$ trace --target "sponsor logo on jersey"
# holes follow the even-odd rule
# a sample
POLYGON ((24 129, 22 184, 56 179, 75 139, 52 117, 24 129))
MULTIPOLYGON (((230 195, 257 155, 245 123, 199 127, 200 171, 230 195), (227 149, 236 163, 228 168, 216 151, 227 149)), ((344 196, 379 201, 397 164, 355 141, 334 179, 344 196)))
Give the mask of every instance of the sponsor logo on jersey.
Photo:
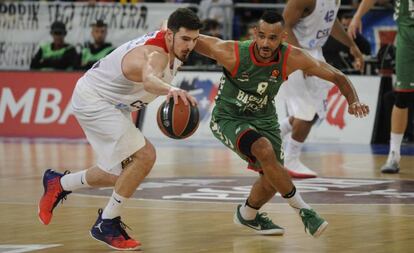
POLYGON ((271 75, 269 79, 269 81, 276 82, 277 82, 278 76, 279 78, 280 71, 278 69, 274 69, 271 73, 271 75))
POLYGON ((249 80, 249 74, 247 72, 243 72, 241 75, 241 77, 237 78, 238 81, 243 82, 248 82, 249 80))

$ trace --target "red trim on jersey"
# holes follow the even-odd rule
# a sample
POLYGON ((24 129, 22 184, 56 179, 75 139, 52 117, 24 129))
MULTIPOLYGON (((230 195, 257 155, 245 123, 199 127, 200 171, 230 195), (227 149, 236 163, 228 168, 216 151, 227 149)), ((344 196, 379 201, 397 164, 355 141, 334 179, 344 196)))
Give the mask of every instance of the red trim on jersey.
POLYGON ((235 41, 234 46, 236 61, 236 63, 231 73, 231 76, 234 77, 236 76, 240 63, 239 48, 238 43, 239 42, 235 41))
MULTIPOLYGON (((239 148, 241 137, 245 135, 248 131, 253 130, 249 128, 247 129, 246 129, 241 133, 239 135, 236 141, 236 147, 240 154, 241 153, 242 153, 239 148)), ((245 155, 244 153, 243 155, 245 155)))
POLYGON ((288 46, 288 47, 284 55, 284 59, 282 67, 282 78, 283 80, 287 80, 286 72, 287 62, 288 57, 292 47, 289 43, 288 46))
POLYGON ((263 169, 260 167, 261 168, 257 168, 250 164, 248 164, 247 167, 247 169, 252 170, 256 172, 263 173, 263 169))
POLYGON ((394 87, 394 91, 399 92, 407 93, 414 92, 414 89, 395 89, 394 87))
POLYGON ((253 42, 252 42, 249 47, 250 56, 254 64, 258 66, 270 66, 274 64, 278 64, 280 60, 281 54, 279 49, 278 51, 278 61, 273 61, 266 63, 259 62, 256 58, 254 54, 254 45, 257 43, 253 42))
POLYGON ((148 39, 144 44, 145 45, 152 45, 157 46, 163 49, 167 53, 169 53, 169 51, 167 47, 165 39, 166 31, 158 31, 155 37, 153 38, 148 39))

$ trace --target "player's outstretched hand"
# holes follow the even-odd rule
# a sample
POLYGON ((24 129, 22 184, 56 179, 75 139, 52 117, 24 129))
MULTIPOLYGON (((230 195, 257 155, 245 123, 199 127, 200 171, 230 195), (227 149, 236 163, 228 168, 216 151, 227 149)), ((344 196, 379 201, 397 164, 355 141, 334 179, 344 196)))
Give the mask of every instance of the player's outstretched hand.
POLYGON ((353 56, 354 57, 354 61, 353 65, 356 70, 359 70, 362 74, 364 70, 364 59, 362 54, 357 46, 353 46, 351 47, 350 48, 350 52, 353 56))
POLYGON ((356 117, 361 118, 367 116, 369 113, 369 109, 368 105, 359 102, 355 102, 350 105, 349 104, 348 112, 356 117))
POLYGON ((176 103, 177 105, 180 98, 184 103, 187 107, 188 106, 190 101, 191 105, 196 106, 197 104, 196 99, 192 96, 186 91, 179 88, 173 87, 172 86, 167 95, 167 102, 172 96, 174 100, 175 105, 176 103))
POLYGON ((356 16, 354 16, 351 21, 351 22, 348 27, 347 32, 351 38, 355 39, 357 35, 357 33, 361 33, 362 31, 362 23, 360 18, 356 16))

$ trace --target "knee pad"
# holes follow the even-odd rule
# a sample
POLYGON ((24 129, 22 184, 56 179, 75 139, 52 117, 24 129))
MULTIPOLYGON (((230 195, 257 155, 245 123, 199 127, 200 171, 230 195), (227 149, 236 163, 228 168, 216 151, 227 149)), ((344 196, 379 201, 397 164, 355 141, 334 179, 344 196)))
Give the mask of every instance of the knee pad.
POLYGON ((263 137, 261 134, 254 130, 250 129, 251 130, 246 131, 240 138, 238 145, 238 148, 241 153, 251 158, 254 158, 254 156, 251 152, 251 147, 254 142, 260 138, 263 137))
POLYGON ((395 106, 401 109, 405 109, 406 108, 411 104, 413 104, 414 100, 414 92, 395 92, 395 106))

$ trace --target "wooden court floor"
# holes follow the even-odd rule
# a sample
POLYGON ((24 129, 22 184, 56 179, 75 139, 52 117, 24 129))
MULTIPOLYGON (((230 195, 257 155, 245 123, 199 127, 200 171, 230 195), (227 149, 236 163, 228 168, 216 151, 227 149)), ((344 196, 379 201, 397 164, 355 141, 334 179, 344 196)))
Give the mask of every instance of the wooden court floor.
MULTIPOLYGON (((382 175, 378 169, 387 156, 361 152, 310 151, 303 154, 303 161, 318 172, 322 178, 314 180, 299 180, 295 181, 304 192, 303 197, 330 223, 327 230, 319 239, 314 239, 305 234, 299 218, 281 198, 277 197, 263 208, 276 223, 285 228, 285 236, 260 236, 233 224, 232 218, 236 205, 247 195, 249 183, 256 177, 255 173, 245 169, 245 164, 237 157, 219 145, 176 145, 156 144, 158 160, 144 185, 128 203, 122 215, 124 222, 133 229, 128 233, 143 243, 142 253, 190 253, 195 252, 228 253, 313 252, 414 252, 414 156, 404 156, 401 164, 402 172, 396 175, 382 175)), ((54 142, 15 140, 1 140, 0 148, 0 252, 115 252, 89 237, 89 230, 97 216, 97 209, 106 205, 104 196, 110 193, 110 189, 99 191, 81 191, 68 196, 68 200, 58 206, 51 224, 45 227, 37 220, 37 202, 43 192, 41 179, 44 168, 52 168, 62 171, 66 169, 77 171, 93 165, 95 158, 89 146, 81 142, 54 142)))

